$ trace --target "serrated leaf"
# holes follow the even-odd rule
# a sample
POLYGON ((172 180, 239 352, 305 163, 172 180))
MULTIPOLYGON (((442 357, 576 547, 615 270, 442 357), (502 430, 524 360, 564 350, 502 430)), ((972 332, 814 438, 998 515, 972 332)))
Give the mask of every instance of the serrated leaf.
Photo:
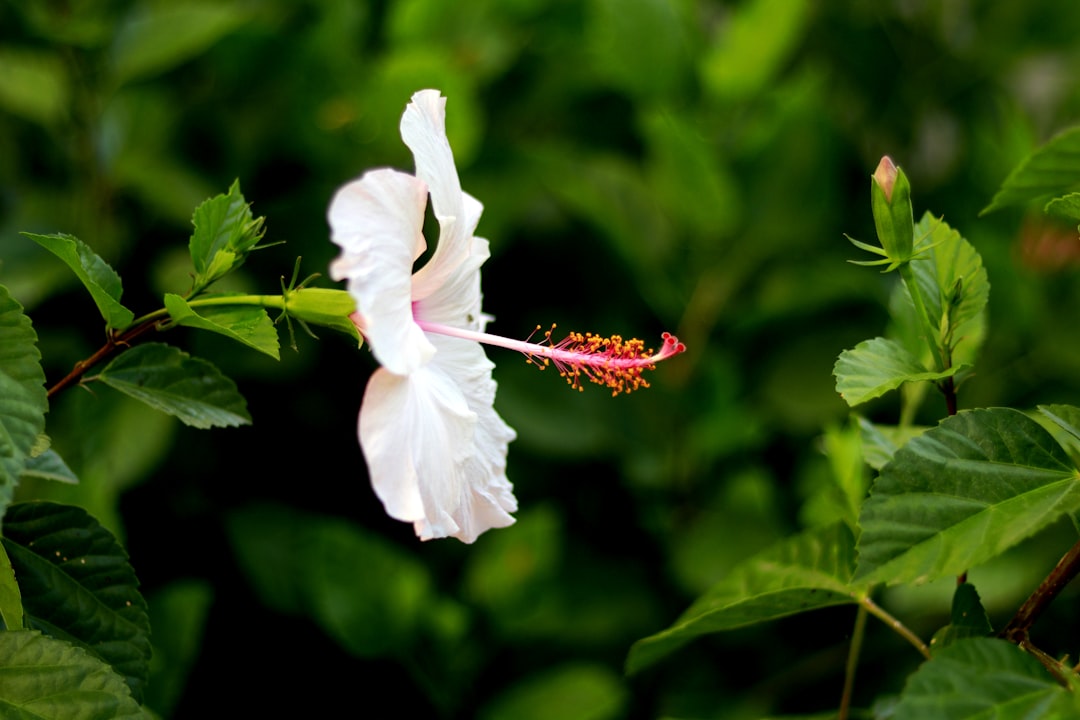
POLYGON ((1056 682, 1036 659, 1016 646, 1004 640, 987 638, 971 638, 960 640, 936 653, 909 678, 891 716, 892 720, 955 720, 974 719, 1017 720, 1032 718, 1064 718, 1077 716, 1077 709, 1070 693, 1056 682))
POLYGON ((21 595, 11 562, 0 542, 0 631, 10 631, 24 629, 23 612, 21 595))
POLYGON ((62 260, 75 274, 90 293, 99 311, 109 327, 116 330, 123 330, 131 324, 135 315, 120 303, 122 292, 122 284, 119 275, 87 245, 74 236, 64 234, 42 235, 23 232, 23 235, 33 240, 62 260))
POLYGON ((1071 194, 1056 198, 1048 202, 1043 210, 1047 213, 1058 216, 1075 222, 1080 221, 1080 193, 1069 193, 1071 194))
POLYGON ((200 288, 205 287, 240 265, 263 236, 263 218, 255 219, 240 190, 239 181, 234 181, 228 192, 207 200, 196 208, 192 220, 194 231, 189 242, 189 249, 196 272, 195 287, 200 288))
POLYGON ((990 636, 993 631, 987 614, 976 589, 970 582, 959 583, 954 593, 949 624, 936 633, 930 644, 932 651, 937 652, 963 638, 990 636))
POLYGON ((210 362, 193 357, 169 345, 150 343, 131 348, 112 361, 104 370, 93 378, 157 409, 177 417, 187 425, 199 428, 239 426, 251 422, 244 400, 232 380, 226 377, 210 362))
POLYGON ((985 309, 989 300, 990 283, 980 255, 970 243, 946 223, 926 213, 915 227, 916 237, 925 237, 923 244, 930 246, 910 263, 931 322, 940 329, 950 328, 951 341, 947 349, 955 364, 973 363, 985 331, 985 309))
POLYGON ((962 367, 953 367, 941 372, 928 371, 920 360, 898 342, 880 337, 860 342, 855 348, 843 351, 834 366, 833 373, 836 379, 836 390, 851 407, 876 398, 909 382, 934 381, 955 375, 962 367))
POLYGON ((1034 200, 1063 194, 1076 189, 1080 184, 1080 127, 1074 127, 1060 133, 1023 159, 1006 178, 988 206, 981 211, 981 215, 1009 206, 1026 204, 1034 200))
POLYGON ((131 695, 124 679, 98 658, 82 649, 62 640, 46 636, 36 631, 0 632, 0 657, 4 658, 0 699, 0 717, 34 720, 149 720, 150 716, 131 695))
POLYGON ((634 673, 655 662, 700 635, 743 627, 819 608, 857 602, 863 586, 850 585, 850 581, 854 567, 854 537, 849 529, 841 523, 821 528, 816 528, 786 539, 769 550, 740 564, 692 605, 671 627, 633 643, 626 664, 627 673, 634 673))
POLYGON ((30 502, 11 506, 5 519, 3 543, 18 579, 28 626, 80 646, 105 661, 124 677, 134 698, 139 701, 148 676, 151 648, 146 604, 138 590, 139 583, 124 551, 111 534, 81 508, 46 502, 30 502))
POLYGON ((29 458, 22 472, 20 477, 24 479, 33 477, 34 478, 49 480, 69 484, 78 484, 78 478, 59 455, 53 449, 48 449, 39 455, 29 458))
POLYGON ((1061 446, 1043 427, 1019 411, 1007 408, 964 411, 908 442, 882 470, 861 510, 857 579, 866 582, 922 582, 948 575, 957 575, 996 556, 1063 516, 1080 510, 1080 475, 1061 446))
POLYGON ((40 354, 36 345, 37 337, 30 320, 23 312, 22 307, 10 295, 5 287, 0 286, 0 518, 11 500, 15 487, 40 433, 44 431, 45 419, 48 403, 44 385, 45 377, 40 362, 40 354))
MULTIPOLYGON (((173 294, 165 294, 164 303, 171 318, 182 325, 214 332, 230 338, 272 357, 276 360, 280 359, 278 335, 273 323, 264 308, 252 306, 212 306, 200 307, 197 312, 180 296, 173 294)), ((205 299, 210 296, 201 296, 205 299)))

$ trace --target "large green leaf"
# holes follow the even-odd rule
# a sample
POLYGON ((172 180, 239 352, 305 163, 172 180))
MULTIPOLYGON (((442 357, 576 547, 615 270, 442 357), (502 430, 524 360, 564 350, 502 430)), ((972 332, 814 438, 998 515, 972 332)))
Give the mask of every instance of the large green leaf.
POLYGON ((693 604, 671 627, 634 643, 626 663, 627 673, 637 672, 700 635, 738 628, 824 607, 858 602, 862 586, 850 585, 854 564, 854 536, 844 524, 813 529, 785 540, 765 552, 742 563, 693 604))
POLYGON ((129 684, 133 698, 140 699, 148 676, 151 648, 146 604, 138 590, 138 581, 125 553, 112 535, 81 508, 44 502, 11 505, 5 521, 3 543, 18 579, 28 626, 80 646, 110 664, 129 684))
POLYGON ((76 275, 90 293, 99 311, 109 327, 118 330, 123 330, 131 324, 135 315, 120 303, 122 292, 122 284, 119 275, 87 245, 73 236, 65 234, 41 235, 29 233, 22 233, 62 260, 76 275))
POLYGON ((1006 408, 964 411, 903 445, 882 471, 861 511, 857 578, 864 581, 896 583, 922 581, 959 574, 999 554, 1068 513, 1080 510, 1080 476, 1062 448, 1043 427, 1019 411, 1006 408))
POLYGON ((218 195, 200 204, 194 212, 192 220, 194 231, 189 241, 189 250, 196 270, 195 287, 201 289, 212 283, 242 263, 247 255, 257 244, 264 234, 264 218, 254 218, 240 190, 239 181, 234 181, 227 193, 218 195))
POLYGON ((243 397, 239 394, 233 381, 226 377, 210 362, 191 356, 169 345, 150 343, 131 348, 115 359, 94 378, 157 409, 177 417, 187 425, 202 428, 248 424, 251 420, 243 397))
POLYGON ((861 342, 853 349, 843 351, 834 366, 833 374, 836 378, 836 390, 851 407, 881 396, 907 382, 934 381, 955 375, 962 368, 958 366, 939 372, 928 371, 920 360, 898 342, 880 337, 861 342))
POLYGON ((1042 199, 1076 190, 1080 187, 1080 127, 1074 127, 1060 133, 1022 160, 1007 177, 989 205, 981 211, 981 215, 1009 206, 1025 204, 1037 199, 1042 199))
POLYGON ((0 717, 16 720, 149 720, 150 716, 131 695, 123 678, 95 656, 67 642, 32 631, 0 632, 0 657, 4 658, 0 671, 0 717))
POLYGON ((280 359, 278 335, 273 323, 265 309, 254 306, 212 306, 200 307, 197 312, 180 296, 173 294, 165 294, 164 299, 165 306, 172 319, 182 325, 210 331, 223 335, 273 357, 276 360, 280 359))
POLYGON ((1060 685, 1035 658, 1007 641, 987 638, 970 638, 958 641, 936 653, 910 677, 890 717, 894 720, 1017 720, 1033 718, 1074 718, 1080 716, 1080 708, 1070 692, 1060 685))
POLYGON ((17 301, 12 298, 5 287, 0 286, 0 518, 11 499, 15 486, 38 436, 44 429, 48 405, 45 387, 45 377, 40 362, 40 354, 36 345, 37 337, 28 318, 17 301))

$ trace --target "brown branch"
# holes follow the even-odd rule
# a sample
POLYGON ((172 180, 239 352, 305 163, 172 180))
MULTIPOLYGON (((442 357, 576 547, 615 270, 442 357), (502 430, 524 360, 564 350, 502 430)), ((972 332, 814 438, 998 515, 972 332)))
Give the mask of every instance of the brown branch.
POLYGON ((135 325, 119 333, 114 333, 110 331, 106 343, 89 357, 76 363, 71 371, 64 377, 47 390, 47 398, 51 400, 54 396, 64 389, 80 382, 86 372, 123 349, 127 348, 141 335, 158 326, 161 320, 153 319, 135 325))
POLYGON ((1080 571, 1080 540, 1070 548, 1070 549, 1018 610, 1012 619, 999 634, 999 636, 1021 646, 1027 645, 1030 629, 1052 601, 1061 591, 1080 571))

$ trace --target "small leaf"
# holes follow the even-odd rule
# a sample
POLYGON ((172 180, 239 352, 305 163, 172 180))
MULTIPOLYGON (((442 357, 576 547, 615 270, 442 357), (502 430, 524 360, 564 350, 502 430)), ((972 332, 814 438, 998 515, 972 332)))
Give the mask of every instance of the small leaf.
POLYGON ((1077 189, 1080 184, 1080 127, 1073 127, 1057 135, 1023 159, 1005 180, 989 205, 981 211, 980 216, 1008 206, 1025 204, 1037 199, 1058 195, 1077 189))
POLYGON ((135 315, 120 303, 122 292, 122 284, 119 275, 87 245, 73 236, 65 234, 41 235, 29 233, 23 234, 54 254, 70 267, 90 293, 99 311, 109 327, 116 330, 123 330, 131 324, 135 315))
POLYGON ((1046 213, 1065 218, 1074 222, 1080 221, 1080 193, 1069 193, 1071 194, 1056 198, 1048 202, 1044 209, 1046 213))
POLYGON ((634 643, 626 663, 627 673, 634 673, 655 662, 697 636, 751 625, 819 608, 858 602, 859 588, 849 584, 854 566, 854 536, 844 524, 810 530, 787 539, 761 554, 742 563, 693 604, 671 627, 634 643))
POLYGON ((28 625, 49 635, 66 640, 84 648, 108 663, 126 679, 133 697, 139 700, 147 679, 151 649, 146 605, 138 589, 138 581, 125 553, 112 535, 81 508, 46 502, 33 502, 11 505, 5 519, 3 544, 18 578, 28 625))
POLYGON ((212 306, 200 307, 197 312, 180 296, 173 294, 165 294, 164 299, 165 306, 173 320, 182 325, 210 331, 223 335, 268 355, 276 360, 280 359, 278 336, 272 320, 263 308, 252 306, 212 306))
POLYGON ((3 693, 0 697, 0 717, 33 720, 149 720, 151 716, 133 698, 123 678, 95 656, 72 644, 34 631, 0 632, 0 657, 4 657, 3 670, 3 693))
POLYGON ((1056 682, 1036 659, 1013 644, 1001 639, 970 638, 960 640, 936 653, 909 678, 897 704, 889 718, 893 720, 952 720, 994 718, 998 720, 1020 720, 1024 718, 1056 718, 1077 717, 1077 711, 1071 694, 1056 682))
POLYGON ((157 409, 177 417, 186 424, 198 428, 237 426, 250 423, 251 419, 242 396, 238 392, 234 383, 209 362, 189 355, 169 345, 150 343, 131 348, 112 361, 102 372, 93 378, 157 409))
POLYGON ((963 638, 978 637, 987 637, 994 631, 974 585, 965 582, 958 585, 954 594, 951 612, 951 623, 936 633, 931 643, 932 651, 937 652, 963 638))
POLYGON ((196 271, 195 285, 197 289, 204 288, 240 265, 263 236, 263 218, 255 219, 240 190, 239 181, 234 181, 228 192, 205 201, 196 208, 192 220, 195 229, 189 241, 189 249, 196 271))
POLYGON ((996 556, 1063 516, 1080 510, 1080 476, 1059 444, 1044 428, 1019 411, 1006 408, 964 411, 906 443, 883 469, 862 508, 857 579, 867 582, 922 582, 948 575, 957 575, 996 556))
POLYGON ((9 294, 5 287, 0 286, 0 518, 11 500, 15 487, 39 435, 43 432, 48 404, 45 387, 45 377, 40 362, 40 354, 36 345, 37 337, 30 320, 23 312, 22 307, 9 294))
POLYGON ((907 382, 934 381, 955 375, 962 367, 953 367, 941 372, 928 371, 919 360, 898 342, 879 337, 859 343, 854 349, 843 351, 835 364, 833 373, 836 378, 836 390, 851 407, 881 396, 907 382))
MULTIPOLYGON (((947 332, 948 352, 955 364, 970 363, 974 361, 984 333, 985 311, 988 302, 990 286, 986 270, 976 249, 955 230, 946 223, 926 213, 915 227, 916 237, 926 238, 923 242, 928 248, 916 256, 911 265, 931 322, 935 326, 947 332)), ((910 296, 905 293, 906 305, 911 306, 910 296)))
POLYGON ((69 484, 78 484, 78 478, 59 455, 53 449, 48 449, 38 456, 32 457, 28 460, 21 475, 23 479, 32 477, 69 484))

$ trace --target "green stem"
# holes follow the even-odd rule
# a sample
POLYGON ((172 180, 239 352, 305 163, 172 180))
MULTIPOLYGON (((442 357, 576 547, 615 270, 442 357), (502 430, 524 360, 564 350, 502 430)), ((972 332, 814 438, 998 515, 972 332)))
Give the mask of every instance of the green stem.
POLYGON ((846 664, 844 686, 841 700, 837 715, 837 720, 846 720, 849 716, 855 676, 862 644, 865 634, 865 629, 868 612, 864 605, 859 605, 846 664))
POLYGON ((915 647, 926 659, 930 658, 929 647, 915 634, 897 619, 871 600, 868 595, 858 599, 859 604, 870 613, 882 621, 915 647))
POLYGON ((937 366, 937 371, 943 371, 948 368, 935 334, 936 330, 931 322, 909 261, 899 265, 899 272, 913 302, 918 320, 924 339, 930 348, 937 366))

